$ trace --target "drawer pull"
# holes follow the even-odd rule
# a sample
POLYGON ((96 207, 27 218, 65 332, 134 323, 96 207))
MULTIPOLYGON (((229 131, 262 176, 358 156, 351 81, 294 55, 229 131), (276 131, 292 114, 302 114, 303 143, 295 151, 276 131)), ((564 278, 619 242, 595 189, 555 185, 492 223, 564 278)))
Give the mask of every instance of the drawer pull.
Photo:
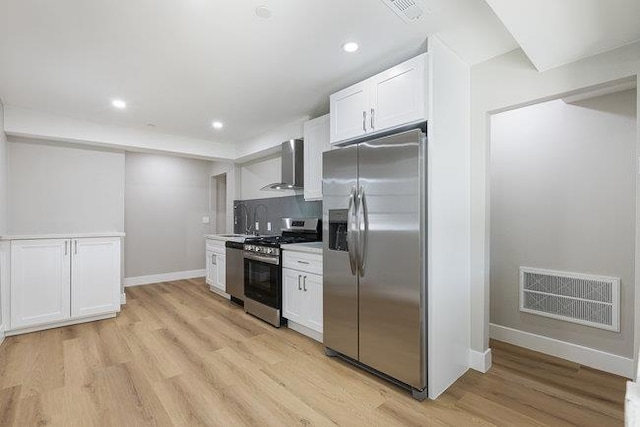
POLYGON ((297 262, 301 264, 309 265, 308 264, 310 263, 306 261, 302 261, 298 260, 297 262))

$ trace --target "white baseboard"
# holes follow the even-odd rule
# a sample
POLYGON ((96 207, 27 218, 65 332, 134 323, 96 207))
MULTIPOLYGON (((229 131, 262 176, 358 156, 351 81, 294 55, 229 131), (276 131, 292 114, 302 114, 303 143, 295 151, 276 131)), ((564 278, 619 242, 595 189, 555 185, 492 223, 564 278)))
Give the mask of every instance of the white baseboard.
POLYGON ((124 278, 123 282, 125 287, 159 283, 170 281, 182 280, 200 277, 204 277, 207 272, 203 269, 199 270, 195 270, 175 272, 159 274, 124 278))
POLYGON ((5 338, 5 329, 4 325, 0 325, 0 345, 1 345, 5 338))
POLYGON ((124 292, 121 293, 120 304, 122 305, 126 304, 126 293, 124 292))
POLYGON ((227 299, 231 299, 231 295, 219 290, 213 286, 211 285, 209 285, 209 287, 210 291, 214 293, 227 299))
POLYGON ((288 319, 287 326, 288 328, 293 330, 299 333, 309 337, 323 344, 323 334, 307 327, 292 321, 288 319))
POLYGON ((602 351, 555 339, 494 324, 490 324, 490 337, 494 339, 571 361, 589 367, 629 378, 634 378, 634 360, 632 359, 608 353, 602 351))
POLYGON ((492 363, 492 356, 491 349, 487 349, 486 351, 482 352, 470 350, 469 355, 469 368, 473 369, 482 373, 486 373, 491 367, 492 363))

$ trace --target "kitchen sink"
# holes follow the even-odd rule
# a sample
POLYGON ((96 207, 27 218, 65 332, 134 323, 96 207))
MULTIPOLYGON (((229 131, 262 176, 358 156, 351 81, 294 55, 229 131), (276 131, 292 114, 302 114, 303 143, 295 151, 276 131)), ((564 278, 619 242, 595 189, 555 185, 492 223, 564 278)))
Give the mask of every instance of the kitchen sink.
POLYGON ((244 237, 247 235, 241 234, 221 234, 218 236, 223 237, 244 237))

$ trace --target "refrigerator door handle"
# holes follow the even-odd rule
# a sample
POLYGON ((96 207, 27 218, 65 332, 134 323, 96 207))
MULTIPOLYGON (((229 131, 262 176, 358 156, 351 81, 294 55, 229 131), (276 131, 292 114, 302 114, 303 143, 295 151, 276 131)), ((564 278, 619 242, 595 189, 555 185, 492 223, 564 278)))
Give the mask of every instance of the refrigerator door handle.
POLYGON ((356 251, 357 239, 356 240, 357 232, 357 216, 356 187, 352 187, 349 198, 348 213, 347 242, 350 266, 352 275, 357 275, 357 255, 356 251))
POLYGON ((359 192, 357 201, 359 218, 358 219, 358 224, 359 248, 358 246, 359 263, 358 268, 360 277, 363 277, 365 273, 366 263, 366 250, 367 244, 369 223, 368 222, 368 214, 366 198, 364 187, 361 186, 359 192))

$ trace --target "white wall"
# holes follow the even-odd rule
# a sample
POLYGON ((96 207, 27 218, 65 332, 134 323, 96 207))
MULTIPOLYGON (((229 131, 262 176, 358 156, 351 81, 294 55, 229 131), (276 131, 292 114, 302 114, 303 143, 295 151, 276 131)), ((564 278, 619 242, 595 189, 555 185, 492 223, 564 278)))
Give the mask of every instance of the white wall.
POLYGON ((5 234, 7 230, 8 201, 7 194, 7 180, 8 174, 7 170, 8 166, 7 155, 7 139, 4 130, 4 107, 0 99, 0 235, 5 234))
MULTIPOLYGON (((489 114, 543 100, 551 99, 565 93, 623 78, 636 78, 640 71, 640 42, 542 73, 537 72, 521 50, 516 50, 473 67, 471 71, 471 164, 472 202, 471 278, 472 282, 471 297, 471 342, 473 350, 482 351, 488 349, 489 331, 489 225, 488 184, 489 114)), ((636 329, 636 350, 639 342, 636 329)), ((640 241, 636 234, 636 247, 640 241)), ((636 259, 636 271, 640 265, 636 259)), ((640 317, 638 312, 636 322, 640 317)), ((637 299, 640 292, 636 292, 637 299)))
POLYGON ((126 207, 125 216, 125 278, 205 269, 205 244, 203 235, 209 233, 210 224, 202 224, 202 217, 209 216, 209 188, 212 162, 159 155, 126 152, 125 203, 126 207))
POLYGON ((239 165, 240 175, 240 187, 239 198, 244 200, 281 197, 302 194, 302 191, 285 190, 281 191, 264 191, 260 188, 272 183, 281 182, 281 172, 282 158, 279 153, 239 165))
POLYGON ((632 90, 599 97, 570 104, 557 100, 508 111, 491 117, 491 212, 490 323, 560 340, 627 357, 633 357, 634 302, 635 200, 636 91, 632 90), (617 277, 621 278, 621 332, 617 333, 519 312, 519 270, 521 266, 617 277))
MULTIPOLYGON (((218 230, 218 233, 226 232, 227 233, 233 233, 234 228, 233 201, 239 198, 239 190, 238 186, 239 180, 239 172, 240 168, 230 161, 222 162, 223 161, 211 162, 210 177, 226 174, 227 181, 226 200, 226 230, 222 231, 218 230)), ((210 214, 214 214, 213 209, 210 214)))
MULTIPOLYGON (((429 397, 433 399, 443 392, 468 369, 470 364, 469 341, 470 330, 469 311, 470 195, 470 169, 469 118, 470 86, 469 67, 464 63, 436 37, 429 39, 429 86, 430 112, 428 124, 428 186, 429 190, 427 231, 428 247, 428 287, 427 300, 429 329, 428 334, 429 397)), ((484 367, 471 364, 476 369, 484 371, 484 367)))
POLYGON ((86 147, 64 145, 39 141, 19 140, 11 138, 8 145, 9 166, 8 171, 8 234, 33 234, 120 231, 124 231, 124 153, 86 147))

